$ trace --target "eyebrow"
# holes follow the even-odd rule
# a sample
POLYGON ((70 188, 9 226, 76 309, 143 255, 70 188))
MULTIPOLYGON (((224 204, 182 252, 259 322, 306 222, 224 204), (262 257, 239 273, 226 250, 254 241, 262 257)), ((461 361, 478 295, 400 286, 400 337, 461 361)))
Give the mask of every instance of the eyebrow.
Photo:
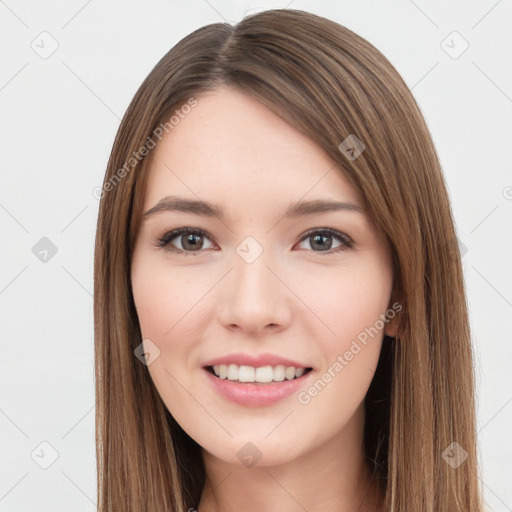
MULTIPOLYGON (((211 217, 225 218, 224 211, 220 206, 201 200, 194 200, 176 196, 166 196, 160 200, 157 204, 143 214, 144 220, 153 215, 162 212, 182 212, 211 217)), ((281 218, 296 218, 311 215, 321 214, 327 212, 344 210, 347 211, 352 211, 364 214, 363 208, 353 203, 323 200, 312 200, 308 201, 301 201, 290 205, 283 214, 281 218)))

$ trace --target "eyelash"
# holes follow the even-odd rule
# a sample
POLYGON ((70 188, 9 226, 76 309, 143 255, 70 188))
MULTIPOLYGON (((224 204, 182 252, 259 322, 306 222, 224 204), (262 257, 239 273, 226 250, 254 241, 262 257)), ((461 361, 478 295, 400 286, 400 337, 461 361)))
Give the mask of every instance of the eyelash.
MULTIPOLYGON (((204 231, 198 228, 190 228, 184 227, 169 232, 157 239, 156 246, 175 253, 193 256, 205 251, 201 250, 197 251, 185 251, 169 245, 172 240, 180 235, 187 233, 190 234, 200 235, 206 238, 210 239, 210 236, 204 231)), ((344 251, 353 247, 353 242, 348 236, 336 230, 329 228, 315 228, 303 234, 300 243, 316 234, 327 235, 337 239, 342 244, 338 247, 327 251, 313 251, 314 253, 322 255, 336 253, 344 251)))

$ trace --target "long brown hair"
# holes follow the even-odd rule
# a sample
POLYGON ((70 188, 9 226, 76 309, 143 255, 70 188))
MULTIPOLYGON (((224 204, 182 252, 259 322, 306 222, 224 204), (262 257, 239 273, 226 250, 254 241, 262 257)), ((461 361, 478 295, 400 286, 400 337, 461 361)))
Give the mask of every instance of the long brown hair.
POLYGON ((144 365, 133 354, 142 339, 131 288, 130 275, 131 258, 141 213, 145 177, 151 157, 150 141, 161 126, 171 130, 170 115, 202 93, 227 85, 254 97, 323 148, 358 191, 372 220, 390 243, 394 269, 393 298, 401 304, 396 339, 385 339, 378 367, 366 398, 365 444, 367 460, 382 489, 385 509, 397 512, 480 512, 482 508, 477 473, 473 363, 462 269, 453 219, 440 165, 428 128, 411 92, 391 63, 369 42, 333 21, 299 10, 278 9, 252 14, 233 26, 221 22, 200 28, 181 40, 155 66, 136 93, 122 121, 113 146, 102 189, 95 248, 94 295, 98 511, 185 511, 198 504, 205 477, 199 445, 182 430, 164 406, 144 365), (342 142, 352 135, 365 145, 358 158, 348 158, 342 142))

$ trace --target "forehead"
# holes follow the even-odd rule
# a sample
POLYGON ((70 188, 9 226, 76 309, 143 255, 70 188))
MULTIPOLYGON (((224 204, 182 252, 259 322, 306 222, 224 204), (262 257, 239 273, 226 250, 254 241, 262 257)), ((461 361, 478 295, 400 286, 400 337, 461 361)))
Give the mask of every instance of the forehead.
POLYGON ((145 189, 144 212, 155 204, 164 196, 170 194, 182 195, 233 204, 233 207, 268 207, 269 203, 287 203, 292 200, 320 198, 358 202, 358 198, 354 189, 342 175, 339 168, 320 147, 251 96, 228 88, 222 89, 196 96, 197 103, 162 139, 154 150, 145 189))

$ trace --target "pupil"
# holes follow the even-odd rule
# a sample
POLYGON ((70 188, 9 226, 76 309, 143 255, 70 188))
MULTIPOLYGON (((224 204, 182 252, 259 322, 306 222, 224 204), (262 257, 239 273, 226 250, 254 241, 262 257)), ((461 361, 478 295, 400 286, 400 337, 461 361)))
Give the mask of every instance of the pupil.
MULTIPOLYGON (((323 239, 324 241, 330 237, 323 235, 315 235, 312 237, 314 241, 315 242, 311 245, 313 246, 316 244, 318 239, 323 239)), ((331 244, 326 244, 324 242, 323 246, 321 243, 317 248, 324 250, 328 250, 329 249, 331 244)))
POLYGON ((193 250, 197 250, 197 248, 201 245, 197 243, 199 238, 200 238, 200 235, 192 234, 188 234, 190 235, 184 235, 186 241, 183 245, 185 249, 186 247, 187 249, 187 244, 191 243, 191 246, 189 247, 188 248, 193 250))

